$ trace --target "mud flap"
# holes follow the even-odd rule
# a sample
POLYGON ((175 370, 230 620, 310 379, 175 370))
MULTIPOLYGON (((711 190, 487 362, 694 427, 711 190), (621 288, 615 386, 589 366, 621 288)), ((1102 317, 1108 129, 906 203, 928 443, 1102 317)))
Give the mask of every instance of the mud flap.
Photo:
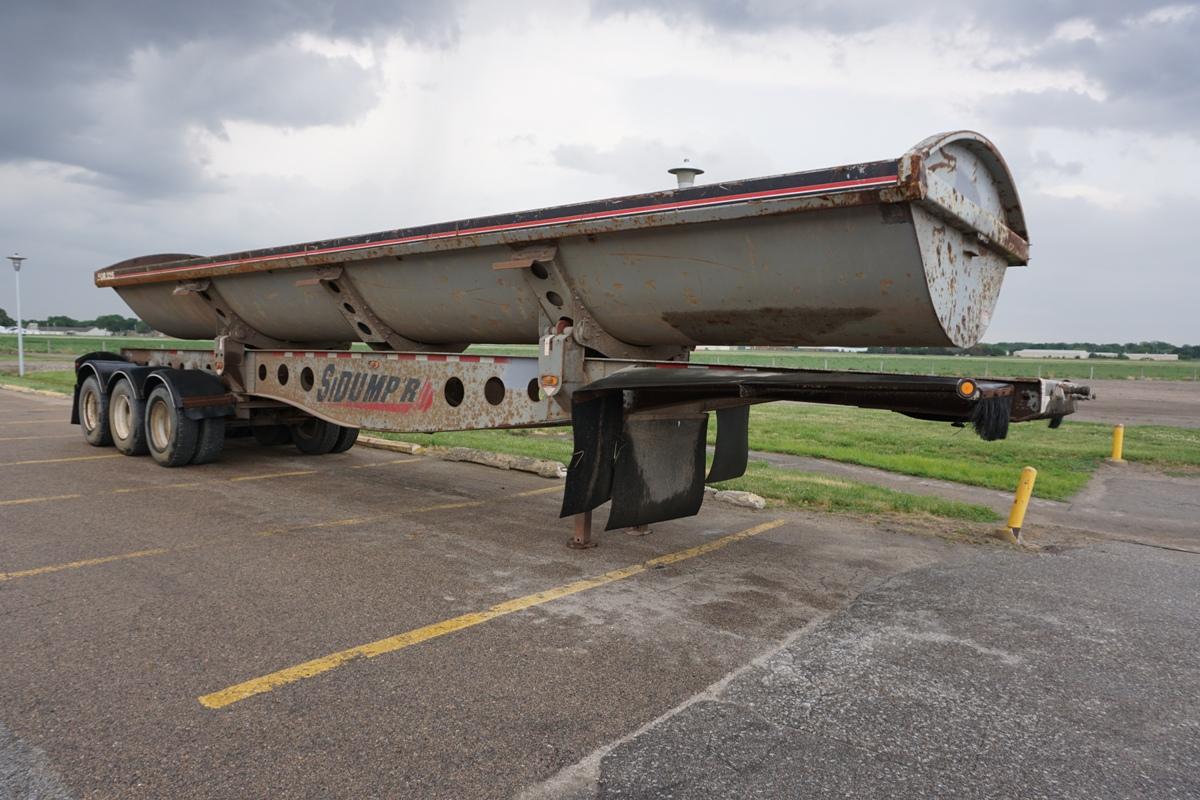
POLYGON ((748 461, 748 443, 749 405, 717 410, 717 431, 714 458, 705 483, 715 483, 739 477, 745 473, 748 461))
POLYGON ((572 420, 574 447, 565 485, 561 516, 564 517, 592 510, 609 499, 612 491, 613 468, 615 449, 622 429, 623 403, 621 392, 610 392, 576 404, 572 407, 572 420))
POLYGON ((611 485, 612 504, 606 530, 629 527, 695 515, 700 510, 704 495, 705 441, 708 417, 704 414, 695 418, 673 419, 631 419, 625 421, 616 452, 611 485))

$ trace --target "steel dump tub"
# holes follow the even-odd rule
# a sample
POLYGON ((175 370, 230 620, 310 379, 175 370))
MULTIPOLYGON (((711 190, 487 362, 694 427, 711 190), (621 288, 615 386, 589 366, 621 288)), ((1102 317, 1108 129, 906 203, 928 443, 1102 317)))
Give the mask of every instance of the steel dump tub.
POLYGON ((549 307, 583 308, 608 335, 631 346, 720 345, 970 346, 979 340, 989 323, 1007 267, 1028 262, 1027 232, 1012 176, 995 146, 977 133, 957 132, 930 137, 897 159, 682 189, 210 257, 161 256, 135 259, 96 272, 96 284, 113 287, 139 316, 162 333, 181 338, 205 338, 246 329, 265 341, 306 345, 363 339, 364 318, 427 350, 467 343, 534 343, 543 332, 549 307), (564 299, 539 277, 539 264, 515 258, 535 247, 547 247, 572 296, 564 299), (356 289, 360 310, 329 290, 329 269, 338 267, 356 289))

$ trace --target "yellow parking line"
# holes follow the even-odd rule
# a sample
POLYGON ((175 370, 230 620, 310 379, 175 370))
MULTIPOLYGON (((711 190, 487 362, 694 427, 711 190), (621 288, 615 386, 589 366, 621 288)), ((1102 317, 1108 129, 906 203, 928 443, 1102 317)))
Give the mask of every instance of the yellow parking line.
POLYGON ((388 514, 382 514, 345 518, 306 524, 279 529, 259 531, 254 535, 261 536, 273 536, 306 530, 349 526, 367 523, 399 515, 425 513, 434 511, 467 508, 483 506, 486 501, 465 501, 410 508, 404 508, 388 514))
MULTIPOLYGON (((463 502, 446 503, 414 508, 407 510, 407 513, 422 513, 443 510, 478 507, 484 505, 485 501, 461 501, 463 502)), ((498 500, 504 498, 497 498, 498 500)))
POLYGON ((132 493, 150 491, 157 491, 165 489, 170 489, 193 488, 207 485, 211 482, 185 482, 169 484, 119 488, 111 490, 111 493, 116 494, 132 493))
MULTIPOLYGON (((260 531, 254 535, 261 536, 272 536, 313 529, 350 526, 379 520, 398 515, 425 513, 436 511, 480 507, 489 502, 496 502, 506 498, 502 497, 491 501, 463 501, 400 509, 392 513, 338 519, 283 528, 260 531)), ((527 497, 563 490, 561 483, 553 486, 511 494, 505 497, 527 497)))
POLYGON ((262 480, 272 479, 285 477, 302 476, 318 474, 318 470, 309 470, 305 471, 297 471, 256 475, 250 475, 230 478, 226 479, 230 482, 236 482, 262 480))
POLYGON ((347 468, 351 469, 360 469, 373 468, 398 464, 409 463, 422 460, 421 458, 408 458, 406 459, 399 459, 380 462, 357 465, 352 465, 347 468))
POLYGON ((119 453, 115 454, 110 454, 90 456, 64 457, 65 458, 43 459, 26 460, 7 462, 0 462, 0 467, 9 466, 27 465, 70 462, 119 458, 124 457, 119 453))
POLYGON ((83 495, 77 494, 67 494, 63 495, 25 498, 6 500, 0 500, 0 506, 7 506, 28 504, 80 498, 83 495))
POLYGON ((787 520, 777 519, 703 544, 609 572, 503 602, 482 611, 472 612, 383 639, 330 654, 198 697, 199 703, 207 708, 218 709, 259 694, 327 672, 357 658, 371 658, 396 651, 564 597, 576 594, 634 576, 656 566, 674 563, 702 555, 781 526, 787 520))
POLYGON ((517 493, 512 496, 516 497, 521 497, 532 496, 554 492, 562 491, 564 485, 560 484, 556 484, 556 485, 539 489, 531 490, 517 493))
POLYGON ((35 436, 26 436, 4 437, 0 437, 0 441, 11 441, 34 440, 50 439, 75 438, 81 435, 77 433, 61 434, 35 436))
MULTIPOLYGON (((286 477, 322 474, 317 470, 287 472, 242 476, 204 481, 186 482, 158 485, 119 488, 93 493, 97 495, 108 494, 119 494, 160 491, 170 489, 179 489, 217 486, 225 483, 274 479, 286 477)), ((79 499, 85 495, 79 494, 67 494, 55 496, 22 498, 0 501, 0 505, 18 505, 58 500, 79 499)), ((19 462, 12 462, 12 465, 30 463, 50 463, 56 461, 87 460, 87 459, 117 457, 112 455, 82 457, 77 459, 69 458, 19 462)), ((402 463, 421 459, 402 459, 391 463, 402 463)), ((443 506, 439 506, 420 510, 434 510, 443 506)), ((381 466, 376 464, 364 466, 381 466)), ((10 464, 0 464, 5 467, 10 464)))
POLYGON ((107 563, 116 561, 164 554, 170 551, 167 547, 151 549, 104 557, 89 559, 13 572, 0 573, 0 582, 65 570, 107 563))

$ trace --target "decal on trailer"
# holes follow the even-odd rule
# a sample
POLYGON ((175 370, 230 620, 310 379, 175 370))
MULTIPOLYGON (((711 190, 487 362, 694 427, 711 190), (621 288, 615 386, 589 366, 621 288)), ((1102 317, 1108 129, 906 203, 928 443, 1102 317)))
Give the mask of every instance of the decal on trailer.
POLYGON ((434 391, 431 382, 427 379, 398 377, 393 375, 375 374, 353 370, 338 370, 337 366, 330 364, 324 368, 316 395, 317 402, 347 408, 405 413, 414 410, 425 412, 432 406, 434 391))

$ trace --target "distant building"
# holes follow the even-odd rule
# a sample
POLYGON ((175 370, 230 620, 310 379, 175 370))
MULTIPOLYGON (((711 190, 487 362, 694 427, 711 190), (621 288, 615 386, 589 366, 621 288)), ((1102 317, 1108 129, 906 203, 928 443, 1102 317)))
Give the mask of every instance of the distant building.
POLYGON ((1097 351, 1090 354, 1092 358, 1099 358, 1116 359, 1120 357, 1120 353, 1109 351, 1097 351))
POLYGON ((1060 350, 1038 349, 1025 349, 1021 350, 1013 351, 1012 355, 1021 358, 1067 359, 1087 359, 1089 356, 1089 352, 1085 350, 1060 350))
POLYGON ((789 349, 797 351, 833 352, 848 353, 864 353, 869 349, 865 347, 822 346, 797 346, 789 349))
POLYGON ((1156 361, 1178 361, 1180 357, 1176 354, 1164 354, 1142 353, 1127 353, 1126 355, 1129 360, 1156 361))
POLYGON ((31 323, 29 327, 30 331, 39 335, 105 337, 112 336, 112 332, 98 327, 74 327, 52 326, 39 326, 35 323, 31 323))

